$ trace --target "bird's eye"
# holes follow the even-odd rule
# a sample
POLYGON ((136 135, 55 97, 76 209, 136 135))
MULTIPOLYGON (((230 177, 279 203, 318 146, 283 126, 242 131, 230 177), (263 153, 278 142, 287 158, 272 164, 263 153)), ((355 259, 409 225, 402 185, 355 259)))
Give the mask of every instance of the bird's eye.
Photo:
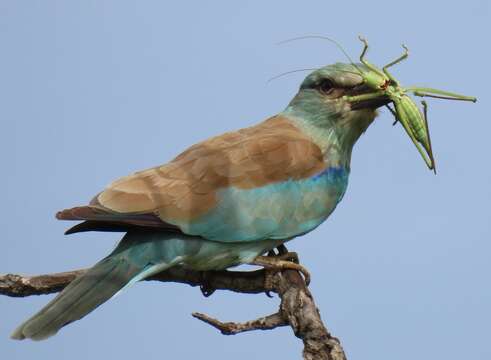
POLYGON ((328 80, 323 80, 319 85, 318 87, 319 91, 320 91, 325 94, 329 94, 333 91, 334 87, 332 81, 328 80))

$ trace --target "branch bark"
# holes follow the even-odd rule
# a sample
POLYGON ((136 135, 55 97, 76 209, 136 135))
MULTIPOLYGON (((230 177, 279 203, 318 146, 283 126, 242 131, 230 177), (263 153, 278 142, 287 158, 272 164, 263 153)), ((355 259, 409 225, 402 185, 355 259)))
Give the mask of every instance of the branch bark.
MULTIPOLYGON (((222 322, 207 315, 194 312, 193 316, 216 328, 226 335, 234 335, 245 331, 260 330, 270 330, 280 326, 290 326, 296 336, 302 340, 304 345, 303 356, 304 360, 347 360, 339 340, 331 335, 324 325, 312 296, 299 272, 292 270, 286 270, 275 272, 263 269, 249 272, 235 271, 215 271, 205 272, 195 271, 179 267, 173 267, 146 280, 183 283, 193 286, 199 286, 206 297, 216 290, 228 290, 240 293, 255 293, 272 292, 277 293, 281 300, 278 312, 261 318, 243 323, 229 322, 222 322)), ((86 269, 53 274, 33 276, 25 276, 10 274, 0 275, 0 294, 15 297, 21 297, 59 292, 74 279, 86 271, 86 269)))
POLYGON ((271 330, 277 327, 285 326, 289 325, 280 312, 279 312, 253 320, 242 323, 230 322, 224 323, 205 314, 194 312, 192 316, 218 329, 223 335, 234 335, 243 332, 255 330, 271 330))

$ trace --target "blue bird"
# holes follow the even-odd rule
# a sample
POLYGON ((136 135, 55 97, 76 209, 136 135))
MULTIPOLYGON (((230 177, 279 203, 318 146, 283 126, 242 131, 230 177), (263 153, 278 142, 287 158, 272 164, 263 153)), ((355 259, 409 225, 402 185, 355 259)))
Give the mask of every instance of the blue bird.
MULTIPOLYGON (((386 95, 362 101, 350 101, 358 95, 376 92, 365 85, 362 77, 352 64, 337 63, 315 70, 306 77, 295 97, 282 112, 254 126, 214 137, 192 146, 168 163, 118 179, 93 198, 89 205, 63 210, 56 215, 58 219, 84 221, 70 229, 67 233, 87 231, 120 231, 126 233, 114 251, 72 282, 39 312, 19 326, 11 338, 41 340, 53 335, 62 327, 83 317, 123 289, 138 281, 176 265, 196 270, 217 270, 252 262, 261 255, 300 235, 310 232, 326 220, 343 197, 347 188, 352 150, 355 143, 376 117, 378 107, 389 103, 386 95)), ((358 69, 364 69, 364 65, 357 64, 358 69)))

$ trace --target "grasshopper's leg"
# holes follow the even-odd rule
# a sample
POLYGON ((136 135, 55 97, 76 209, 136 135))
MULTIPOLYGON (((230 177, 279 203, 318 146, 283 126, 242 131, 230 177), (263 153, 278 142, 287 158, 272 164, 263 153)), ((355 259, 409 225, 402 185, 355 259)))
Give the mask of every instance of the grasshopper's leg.
POLYGON ((403 55, 400 56, 400 57, 389 63, 382 68, 383 73, 393 82, 398 85, 398 81, 391 75, 387 69, 392 66, 402 61, 408 57, 409 55, 409 51, 407 47, 403 44, 402 43, 402 47, 403 47, 405 51, 403 55))
POLYGON ((424 100, 420 103, 422 103, 423 109, 424 120, 426 132, 428 135, 429 154, 432 165, 432 169, 436 175, 436 167, 432 149, 431 139, 429 131, 429 128, 427 116, 427 104, 424 100))
POLYGON ((409 55, 409 51, 407 47, 403 44, 402 45, 402 46, 404 50, 404 54, 400 56, 400 57, 389 63, 383 67, 383 71, 385 72, 387 68, 388 68, 406 59, 409 55))
POLYGON ((365 38, 360 35, 359 38, 359 39, 364 45, 364 47, 360 56, 360 62, 363 64, 369 69, 374 72, 383 76, 383 73, 377 68, 373 65, 368 62, 365 58, 368 48, 368 42, 365 38))
POLYGON ((366 62, 365 58, 364 58, 368 49, 368 41, 360 35, 359 37, 358 37, 360 41, 364 44, 364 47, 362 52, 360 56, 360 62, 361 62, 366 65, 365 62, 366 62))
POLYGON ((415 96, 424 97, 430 97, 442 99, 456 100, 476 102, 477 98, 476 97, 468 96, 463 95, 446 91, 430 88, 410 87, 405 89, 405 91, 411 91, 415 96))
POLYGON ((392 114, 394 116, 395 120, 392 125, 394 126, 399 121, 398 118, 396 111, 392 109, 389 105, 385 105, 390 111, 392 114))

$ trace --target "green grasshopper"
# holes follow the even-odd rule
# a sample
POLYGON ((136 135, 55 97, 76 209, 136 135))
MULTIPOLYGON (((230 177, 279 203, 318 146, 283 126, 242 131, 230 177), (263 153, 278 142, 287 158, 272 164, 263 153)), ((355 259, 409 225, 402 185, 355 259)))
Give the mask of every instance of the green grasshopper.
MULTIPOLYGON (((432 149, 427 118, 427 105, 425 101, 422 101, 423 109, 423 114, 419 109, 417 105, 412 98, 406 94, 411 93, 416 96, 423 97, 430 97, 444 99, 469 101, 476 102, 477 98, 432 88, 418 87, 411 87, 403 88, 400 84, 387 69, 392 66, 402 61, 408 57, 410 50, 403 44, 404 52, 401 56, 384 66, 381 70, 372 64, 368 62, 365 58, 368 48, 368 44, 367 40, 360 36, 359 39, 365 45, 360 56, 361 67, 353 62, 350 57, 339 43, 332 39, 327 37, 313 35, 315 36, 304 36, 295 38, 280 42, 280 44, 292 41, 311 38, 323 39, 334 43, 343 53, 349 60, 351 65, 357 70, 353 73, 361 76, 363 80, 364 85, 371 89, 376 91, 371 93, 354 96, 344 96, 345 100, 352 103, 386 97, 394 104, 395 110, 386 105, 396 119, 395 123, 400 122, 426 163, 429 169, 436 173, 435 162, 432 149)), ((299 71, 312 70, 313 69, 303 69, 299 71)))
POLYGON ((411 93, 416 96, 455 100, 459 100, 476 102, 477 98, 431 88, 415 87, 411 87, 403 88, 397 80, 389 73, 388 68, 402 61, 408 57, 409 52, 407 47, 403 44, 404 51, 403 55, 384 66, 381 70, 368 62, 365 58, 366 53, 368 49, 368 43, 366 39, 359 37, 360 41, 365 45, 360 56, 360 61, 366 68, 361 68, 350 60, 351 63, 362 77, 365 85, 370 88, 377 91, 373 93, 355 96, 346 96, 346 100, 350 102, 362 101, 384 96, 388 97, 394 104, 395 110, 387 106, 396 119, 395 123, 400 122, 426 163, 429 169, 436 173, 435 162, 432 149, 427 118, 427 105, 425 101, 422 101, 423 109, 423 115, 414 101, 406 93, 411 93))

